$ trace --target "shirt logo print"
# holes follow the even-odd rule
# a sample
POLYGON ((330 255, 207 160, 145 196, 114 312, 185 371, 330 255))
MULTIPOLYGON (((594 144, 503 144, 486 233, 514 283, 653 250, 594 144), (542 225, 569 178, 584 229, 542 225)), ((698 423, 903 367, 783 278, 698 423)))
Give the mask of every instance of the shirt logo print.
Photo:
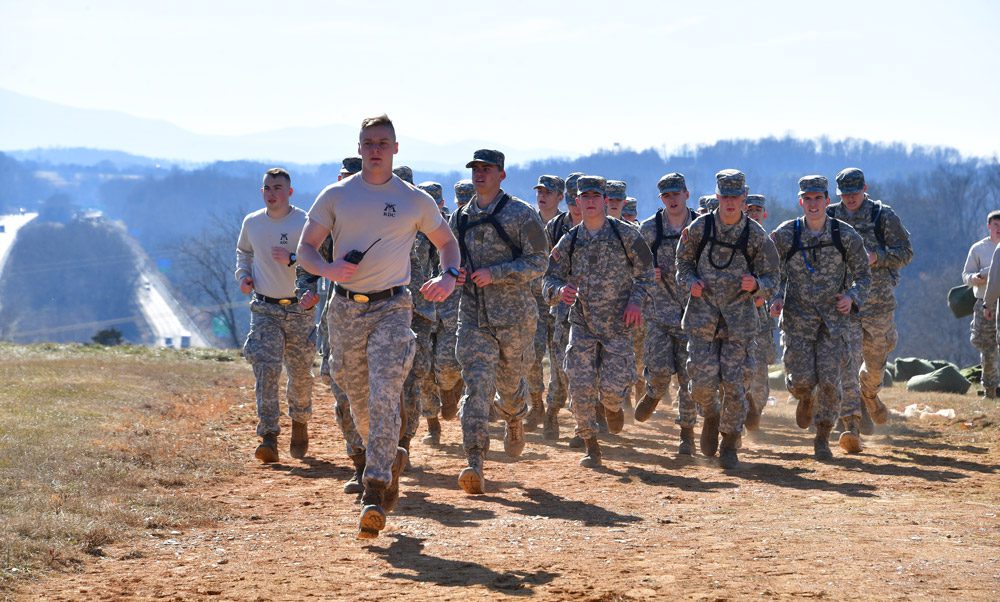
POLYGON ((280 240, 279 244, 283 245, 288 244, 288 234, 286 233, 281 233, 280 236, 280 240))
POLYGON ((396 217, 396 207, 395 203, 385 203, 383 214, 386 217, 396 217))

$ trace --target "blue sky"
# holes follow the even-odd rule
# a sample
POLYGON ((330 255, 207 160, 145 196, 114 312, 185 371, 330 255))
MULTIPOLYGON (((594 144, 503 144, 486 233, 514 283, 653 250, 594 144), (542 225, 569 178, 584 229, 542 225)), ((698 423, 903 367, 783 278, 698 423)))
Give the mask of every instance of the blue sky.
POLYGON ((995 115, 1000 95, 1000 38, 993 32, 1000 17, 1000 3, 983 1, 911 2, 584 2, 265 2, 255 1, 85 2, 0 0, 0 88, 72 106, 108 109, 165 120, 201 134, 239 134, 286 127, 358 123, 362 116, 387 111, 401 134, 444 143, 471 138, 495 141, 496 146, 547 147, 574 155, 614 144, 670 149, 725 138, 779 135, 851 137, 954 146, 966 154, 991 155, 1000 152, 1000 120, 995 115))

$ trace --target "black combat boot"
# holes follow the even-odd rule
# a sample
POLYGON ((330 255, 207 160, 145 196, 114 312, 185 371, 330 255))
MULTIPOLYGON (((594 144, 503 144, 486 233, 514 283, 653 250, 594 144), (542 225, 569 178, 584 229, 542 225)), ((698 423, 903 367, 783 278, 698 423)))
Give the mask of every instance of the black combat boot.
POLYGON ((652 415, 660 400, 652 398, 647 392, 641 399, 636 406, 634 414, 634 419, 639 422, 645 422, 652 415))
POLYGON ((289 450, 290 455, 294 458, 300 459, 304 457, 308 450, 309 437, 308 436, 307 423, 303 422, 299 422, 292 420, 292 431, 289 450))
POLYGON ((700 446, 702 454, 708 457, 712 457, 717 454, 719 443, 719 427, 720 417, 718 414, 706 417, 704 419, 700 440, 700 446))
POLYGON ((694 431, 693 427, 681 427, 680 442, 678 450, 678 455, 683 455, 692 456, 694 452, 694 431))
POLYGON ((273 463, 278 462, 279 458, 278 452, 277 433, 268 433, 261 438, 263 439, 255 451, 255 457, 262 463, 273 463))
POLYGON ((830 460, 834 457, 829 446, 829 436, 831 429, 831 425, 817 425, 814 441, 814 457, 818 460, 830 460))
POLYGON ((366 452, 361 453, 350 456, 355 468, 355 471, 351 478, 346 482, 343 488, 344 493, 351 494, 358 494, 364 492, 363 479, 363 475, 366 464, 366 452))
POLYGON ((737 433, 730 434, 724 433, 722 437, 722 441, 720 449, 720 466, 724 469, 728 470, 737 468, 739 465, 739 461, 737 453, 739 434, 737 433))
POLYGON ((586 455, 579 462, 582 467, 591 468, 595 468, 602 465, 602 454, 598 440, 595 434, 584 441, 586 446, 586 455))

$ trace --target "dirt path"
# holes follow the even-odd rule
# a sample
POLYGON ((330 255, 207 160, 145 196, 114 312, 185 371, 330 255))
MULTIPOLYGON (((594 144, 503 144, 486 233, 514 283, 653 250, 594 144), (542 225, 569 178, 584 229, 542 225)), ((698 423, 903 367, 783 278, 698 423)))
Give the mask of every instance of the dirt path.
MULTIPOLYGON (((151 531, 143 539, 110 547, 79 574, 52 577, 24 594, 31 599, 415 600, 520 598, 590 600, 793 598, 1000 599, 1000 456, 996 425, 893 426, 887 435, 869 438, 866 453, 821 464, 811 458, 811 436, 796 429, 784 401, 764 416, 765 436, 744 444, 742 469, 725 474, 709 459, 678 460, 675 455, 678 430, 663 410, 645 425, 627 425, 623 436, 605 438, 605 469, 596 472, 577 467, 580 452, 542 441, 539 433, 529 434, 525 455, 513 463, 494 450, 487 461, 488 495, 469 497, 458 491, 455 477, 464 463, 458 423, 445 423, 444 447, 435 451, 415 442, 400 504, 380 538, 371 543, 356 541, 357 498, 340 492, 351 472, 330 408, 331 398, 317 388, 316 418, 312 424, 312 457, 301 463, 283 454, 280 465, 264 467, 252 461, 253 389, 236 392, 226 423, 233 442, 248 451, 245 471, 229 482, 177 494, 207 497, 228 508, 225 522, 177 531, 151 531)), ((933 400, 968 416, 983 403, 972 397, 938 396, 933 400)), ((897 388, 887 398, 896 409, 913 401, 897 388)), ((562 414, 563 433, 568 433, 570 417, 562 414)))

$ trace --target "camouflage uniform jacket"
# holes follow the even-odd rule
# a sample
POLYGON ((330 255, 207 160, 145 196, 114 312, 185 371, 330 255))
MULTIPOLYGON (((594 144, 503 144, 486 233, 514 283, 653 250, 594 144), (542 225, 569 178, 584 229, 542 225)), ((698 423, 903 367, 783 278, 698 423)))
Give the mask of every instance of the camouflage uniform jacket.
POLYGON ((436 314, 436 303, 426 300, 419 291, 421 287, 425 282, 433 277, 439 262, 436 249, 429 239, 422 233, 418 232, 414 241, 410 256, 411 276, 409 286, 413 300, 413 310, 415 315, 419 315, 433 322, 437 319, 436 314))
POLYGON ((755 294, 770 296, 778 282, 778 260, 774 245, 762 227, 744 215, 735 225, 724 226, 716 210, 695 219, 685 230, 677 247, 676 264, 677 268, 676 283, 689 292, 692 284, 699 279, 704 282, 705 288, 700 297, 690 297, 682 323, 689 336, 705 340, 714 340, 722 321, 727 329, 728 336, 732 339, 750 341, 761 329, 758 313, 752 298, 755 294), (697 258, 697 251, 706 229, 706 222, 714 219, 715 238, 720 243, 735 245, 741 237, 744 228, 748 228, 747 252, 749 265, 741 250, 713 245, 711 241, 706 241, 701 257, 697 258), (748 272, 756 277, 759 289, 752 294, 741 290, 741 276, 748 272))
POLYGON ((867 195, 858 210, 851 215, 841 202, 828 207, 828 214, 852 226, 863 239, 866 249, 876 255, 876 261, 871 267, 872 279, 869 297, 866 306, 861 310, 861 315, 866 315, 890 312, 896 308, 896 302, 893 290, 899 280, 899 270, 909 264, 913 256, 909 233, 891 207, 872 200, 867 195), (879 243, 876 228, 872 218, 874 211, 877 207, 876 202, 881 206, 881 220, 884 233, 884 246, 879 243))
POLYGON ((493 216, 513 244, 520 248, 520 255, 515 258, 513 250, 499 235, 492 225, 485 223, 468 228, 460 245, 466 254, 461 260, 469 275, 461 291, 460 320, 474 325, 500 327, 524 324, 527 316, 537 316, 537 307, 530 288, 530 282, 544 273, 547 263, 546 254, 548 248, 542 223, 533 207, 501 190, 485 209, 479 208, 476 195, 463 207, 452 214, 450 224, 457 238, 461 237, 458 224, 464 219, 471 224, 493 212, 502 199, 507 198, 506 206, 493 216), (471 272, 484 267, 489 268, 493 282, 482 288, 473 285, 471 272))
MULTIPOLYGON (((655 215, 643 221, 640 228, 643 237, 651 251, 656 239, 657 226, 655 221, 661 218, 663 237, 656 252, 654 267, 661 268, 661 277, 652 291, 653 307, 645 312, 646 318, 659 323, 679 326, 688 300, 690 288, 679 285, 674 276, 676 268, 676 250, 681 231, 672 228, 664 211, 658 211, 655 215)), ((682 229, 690 224, 690 216, 686 216, 682 229)))
MULTIPOLYGON (((542 294, 542 284, 544 276, 540 276, 531 282, 531 287, 532 293, 536 300, 540 312, 544 310, 548 311, 548 305, 545 301, 542 294)), ((548 242, 546 250, 548 253, 551 249, 551 240, 548 236, 548 223, 543 221, 543 224, 545 224, 546 236, 548 242)), ((563 214, 561 213, 556 215, 553 220, 563 214)), ((539 214, 539 219, 542 219, 540 212, 539 214)))
POLYGON ((867 300, 872 277, 863 240, 855 230, 843 222, 839 223, 840 238, 846 254, 846 259, 834 244, 832 225, 835 220, 828 217, 821 232, 813 233, 800 218, 782 223, 772 235, 781 265, 781 281, 776 294, 776 299, 784 298, 781 327, 787 334, 809 340, 816 340, 821 325, 825 324, 831 335, 846 337, 851 317, 836 311, 836 295, 845 293, 853 299, 853 313, 862 308, 867 300), (795 228, 798 221, 801 229, 800 250, 786 258, 793 246, 795 228))
POLYGON ((573 228, 568 235, 563 236, 552 252, 548 269, 544 277, 543 293, 550 304, 560 304, 560 289, 569 282, 578 288, 577 301, 570 307, 569 322, 584 327, 599 338, 630 337, 623 318, 626 305, 633 302, 641 308, 654 287, 651 252, 637 229, 609 216, 597 232, 592 233, 581 224, 573 228), (614 233, 615 226, 621 239, 614 233))

